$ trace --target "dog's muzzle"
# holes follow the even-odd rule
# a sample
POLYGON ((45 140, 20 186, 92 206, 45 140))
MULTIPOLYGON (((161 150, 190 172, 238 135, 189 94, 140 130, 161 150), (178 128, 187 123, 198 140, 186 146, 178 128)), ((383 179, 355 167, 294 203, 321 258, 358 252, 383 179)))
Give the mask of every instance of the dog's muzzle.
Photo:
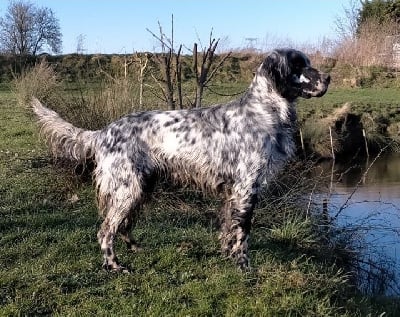
POLYGON ((326 92, 330 83, 331 78, 329 74, 323 73, 320 74, 320 79, 316 87, 316 90, 313 94, 312 92, 312 97, 319 97, 323 96, 326 92))
POLYGON ((317 70, 312 69, 311 71, 303 75, 304 77, 308 79, 308 81, 307 82, 303 82, 302 92, 301 96, 304 98, 319 97, 323 96, 326 92, 330 83, 331 78, 329 74, 324 73, 316 71, 317 70))

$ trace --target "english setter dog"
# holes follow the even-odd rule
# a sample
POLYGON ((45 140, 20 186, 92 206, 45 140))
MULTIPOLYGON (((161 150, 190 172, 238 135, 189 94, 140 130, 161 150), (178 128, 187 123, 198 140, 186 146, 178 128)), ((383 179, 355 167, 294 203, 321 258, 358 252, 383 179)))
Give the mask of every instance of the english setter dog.
POLYGON ((158 179, 164 177, 185 183, 191 183, 210 193, 216 193, 223 200, 220 212, 221 225, 220 240, 223 253, 234 260, 241 269, 249 268, 248 241, 253 211, 262 185, 268 182, 294 153, 295 145, 292 136, 296 121, 295 100, 299 97, 307 98, 324 96, 330 81, 330 76, 311 67, 309 59, 301 52, 293 49, 278 49, 269 53, 257 70, 251 84, 242 97, 226 104, 220 104, 205 108, 173 111, 148 111, 129 114, 110 124, 101 130, 91 131, 78 128, 62 119, 57 113, 47 108, 34 97, 31 106, 38 118, 43 133, 54 153, 82 163, 90 157, 97 163, 94 174, 99 212, 105 218, 97 235, 104 258, 103 268, 110 271, 129 272, 127 268, 120 264, 114 250, 114 241, 118 233, 131 251, 139 248, 130 233, 146 194, 150 193, 158 179))

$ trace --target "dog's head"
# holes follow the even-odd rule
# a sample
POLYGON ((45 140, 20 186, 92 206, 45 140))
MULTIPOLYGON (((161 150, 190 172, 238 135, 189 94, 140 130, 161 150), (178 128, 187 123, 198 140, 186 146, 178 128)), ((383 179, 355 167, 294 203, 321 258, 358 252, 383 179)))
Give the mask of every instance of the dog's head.
POLYGON ((307 98, 323 96, 327 91, 330 80, 329 74, 321 72, 316 69, 311 67, 310 60, 300 51, 292 49, 277 49, 268 54, 261 67, 262 74, 272 81, 278 93, 287 100, 292 101, 299 97, 307 98))

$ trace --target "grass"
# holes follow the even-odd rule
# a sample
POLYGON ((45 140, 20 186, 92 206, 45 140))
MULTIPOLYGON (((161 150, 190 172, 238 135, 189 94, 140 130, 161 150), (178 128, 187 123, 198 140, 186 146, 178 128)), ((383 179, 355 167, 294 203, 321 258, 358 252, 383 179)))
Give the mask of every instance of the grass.
POLYGON ((312 116, 323 116, 331 113, 333 109, 343 106, 346 102, 350 102, 352 111, 353 112, 360 115, 369 113, 375 116, 382 116, 387 118, 389 122, 395 123, 400 121, 400 110, 398 101, 400 100, 400 90, 397 88, 364 88, 360 89, 348 88, 334 88, 329 90, 323 98, 314 98, 306 100, 302 99, 299 102, 298 111, 300 120, 304 120, 312 116))
POLYGON ((250 250, 254 269, 249 273, 241 273, 231 262, 220 256, 215 214, 216 204, 192 193, 190 200, 187 193, 157 190, 155 203, 145 207, 135 232, 145 250, 137 254, 126 253, 121 242, 117 243, 117 250, 122 262, 133 268, 133 274, 110 274, 101 270, 101 255, 96 236, 101 221, 98 216, 91 184, 79 182, 75 177, 60 172, 52 163, 45 148, 39 140, 37 130, 32 117, 16 104, 16 98, 5 88, 0 93, 0 246, 0 316, 217 316, 364 316, 385 311, 389 314, 396 311, 398 304, 389 299, 386 306, 374 305, 370 297, 363 297, 354 290, 349 274, 335 263, 335 257, 318 236, 316 223, 301 221, 299 214, 289 206, 280 205, 279 214, 272 214, 276 202, 263 203, 256 212, 250 250), (274 223, 274 216, 281 220, 274 223))

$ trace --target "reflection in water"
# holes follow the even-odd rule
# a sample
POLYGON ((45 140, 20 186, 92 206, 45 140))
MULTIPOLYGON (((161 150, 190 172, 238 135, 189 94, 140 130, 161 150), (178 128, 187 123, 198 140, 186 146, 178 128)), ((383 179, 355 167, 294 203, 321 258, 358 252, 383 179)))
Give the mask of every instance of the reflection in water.
MULTIPOLYGON (((392 154, 380 157, 371 165, 372 160, 359 163, 337 164, 332 168, 332 162, 325 162, 320 165, 326 174, 331 176, 331 195, 329 199, 329 212, 333 217, 337 215, 337 221, 340 226, 358 228, 358 233, 362 232, 367 245, 365 256, 374 260, 380 258, 391 264, 391 268, 397 268, 397 277, 400 281, 400 154, 392 154)), ((392 290, 388 290, 388 293, 398 293, 400 289, 398 285, 394 285, 392 290)))

